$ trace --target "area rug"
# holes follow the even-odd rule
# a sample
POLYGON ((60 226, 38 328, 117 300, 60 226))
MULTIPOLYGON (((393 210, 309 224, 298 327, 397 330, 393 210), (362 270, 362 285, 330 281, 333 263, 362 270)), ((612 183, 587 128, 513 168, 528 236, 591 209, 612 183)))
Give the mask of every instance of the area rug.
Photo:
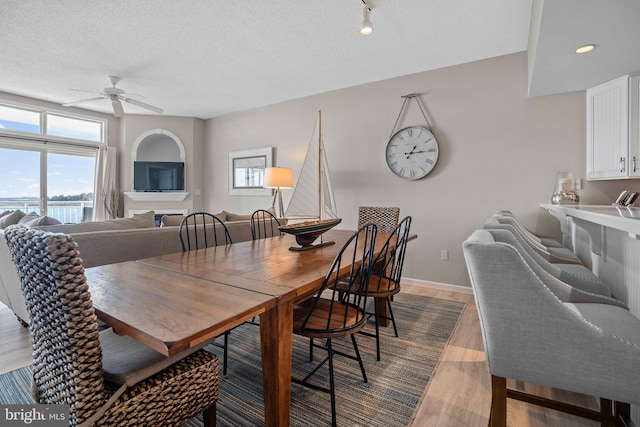
MULTIPOLYGON (((375 338, 359 335, 357 339, 368 378, 368 383, 363 383, 357 362, 339 356, 335 356, 337 423, 342 426, 375 426, 384 427, 408 425, 465 305, 464 303, 399 293, 394 297, 393 308, 400 337, 395 338, 392 327, 381 328, 381 361, 376 361, 375 338)), ((228 373, 220 380, 220 396, 217 406, 218 426, 264 426, 259 335, 259 327, 248 323, 233 330, 229 337, 228 373)), ((292 384, 291 401, 291 426, 316 426, 331 425, 330 395, 292 384)), ((30 366, 0 376, 0 404, 32 403, 30 395, 30 366)), ((308 340, 294 336, 293 351, 293 375, 300 379, 316 365, 308 362, 308 340)), ((348 352, 353 352, 350 340, 334 340, 334 346, 348 352)), ((328 385, 328 372, 323 368, 314 377, 318 384, 328 385)), ((191 427, 202 427, 202 420, 199 415, 185 425, 191 427)), ((315 348, 314 354, 316 364, 326 352, 315 348)), ((221 357, 221 348, 211 345, 206 348, 221 357)), ((371 322, 366 328, 375 329, 371 322)))

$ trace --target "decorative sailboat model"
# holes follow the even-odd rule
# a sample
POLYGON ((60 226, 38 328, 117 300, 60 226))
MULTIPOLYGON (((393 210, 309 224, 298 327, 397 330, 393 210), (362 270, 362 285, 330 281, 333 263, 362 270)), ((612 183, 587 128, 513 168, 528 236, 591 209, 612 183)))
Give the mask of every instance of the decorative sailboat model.
POLYGON ((323 241, 314 244, 317 238, 341 222, 341 218, 337 218, 336 207, 322 137, 322 126, 321 111, 319 111, 316 124, 296 186, 284 215, 287 220, 305 220, 307 221, 279 226, 280 231, 293 235, 300 247, 291 247, 290 250, 302 251, 333 244, 333 241, 323 241))

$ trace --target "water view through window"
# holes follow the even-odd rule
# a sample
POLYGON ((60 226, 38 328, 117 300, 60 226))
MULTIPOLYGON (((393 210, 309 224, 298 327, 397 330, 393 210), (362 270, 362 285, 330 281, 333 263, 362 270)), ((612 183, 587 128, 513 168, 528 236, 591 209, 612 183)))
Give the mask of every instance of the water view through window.
POLYGON ((47 153, 43 151, 32 151, 4 148, 0 148, 0 180, 3 184, 0 188, 0 211, 19 209, 26 213, 33 212, 55 218, 64 223, 74 223, 81 222, 89 216, 93 207, 93 197, 95 158, 90 156, 54 153, 47 153), (41 188, 43 180, 41 174, 41 156, 46 156, 46 192, 42 195, 41 188), (46 214, 43 205, 39 202, 41 197, 46 197, 46 214))

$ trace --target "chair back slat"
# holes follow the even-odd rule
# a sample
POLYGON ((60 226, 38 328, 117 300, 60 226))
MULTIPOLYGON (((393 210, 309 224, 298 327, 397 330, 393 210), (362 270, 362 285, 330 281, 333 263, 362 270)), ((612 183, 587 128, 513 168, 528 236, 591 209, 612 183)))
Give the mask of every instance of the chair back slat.
POLYGON ((251 231, 253 240, 277 236, 281 236, 282 234, 279 229, 281 223, 274 214, 267 210, 257 210, 252 213, 250 220, 251 231))
POLYGON ((183 251, 187 251, 222 245, 232 244, 232 240, 228 229, 222 220, 215 215, 205 212, 198 212, 187 215, 182 221, 179 230, 179 234, 183 251))
POLYGON ((13 261, 17 269, 31 322, 29 326, 32 337, 34 354, 33 377, 39 396, 39 404, 68 404, 70 408, 71 426, 80 423, 98 410, 105 400, 102 366, 102 353, 100 345, 97 319, 92 303, 82 263, 76 244, 70 235, 56 234, 17 225, 6 228, 5 234, 13 261))
POLYGON ((392 230, 382 249, 375 259, 373 263, 372 281, 369 286, 370 292, 383 291, 389 291, 395 288, 399 288, 403 267, 412 218, 408 215, 392 230))
POLYGON ((317 334, 346 332, 352 329, 360 327, 366 322, 366 308, 368 283, 371 270, 376 232, 376 224, 369 223, 362 227, 349 238, 335 258, 327 274, 319 291, 313 298, 309 305, 309 309, 299 330, 317 334), (312 324, 312 319, 323 319, 323 324, 312 324), (343 301, 344 290, 349 291, 349 299, 343 301))

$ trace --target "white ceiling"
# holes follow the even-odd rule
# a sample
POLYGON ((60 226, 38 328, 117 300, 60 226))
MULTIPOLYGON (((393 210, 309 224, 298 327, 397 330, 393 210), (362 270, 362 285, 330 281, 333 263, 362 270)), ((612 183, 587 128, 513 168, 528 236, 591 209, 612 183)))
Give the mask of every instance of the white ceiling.
MULTIPOLYGON (((118 87, 130 94, 144 94, 137 100, 163 108, 166 115, 206 118, 360 84, 527 50, 533 0, 368 0, 372 8, 373 35, 365 37, 358 35, 363 5, 361 0, 140 0, 131 1, 77 0, 37 1, 3 0, 0 15, 0 91, 60 103, 87 98, 94 95, 68 89, 99 91, 109 86, 108 74, 122 77, 118 87)), ((532 91, 541 94, 563 91, 563 83, 571 90, 584 89, 575 75, 558 84, 548 83, 558 74, 553 62, 577 42, 568 34, 575 30, 561 18, 549 17, 546 13, 568 13, 557 3, 611 4, 600 0, 546 1, 555 5, 543 10, 531 84, 532 91)), ((81 105, 88 110, 112 112, 107 99, 81 105)), ((137 106, 124 104, 126 114, 153 114, 137 106)), ((640 2, 618 0, 631 8, 640 2)))
POLYGON ((534 0, 532 31, 529 48, 530 57, 529 94, 534 96, 582 90, 629 73, 640 71, 640 0, 617 0, 613 1, 593 0, 534 0), (597 48, 587 54, 578 55, 574 53, 576 48, 586 44, 596 44, 597 48))

